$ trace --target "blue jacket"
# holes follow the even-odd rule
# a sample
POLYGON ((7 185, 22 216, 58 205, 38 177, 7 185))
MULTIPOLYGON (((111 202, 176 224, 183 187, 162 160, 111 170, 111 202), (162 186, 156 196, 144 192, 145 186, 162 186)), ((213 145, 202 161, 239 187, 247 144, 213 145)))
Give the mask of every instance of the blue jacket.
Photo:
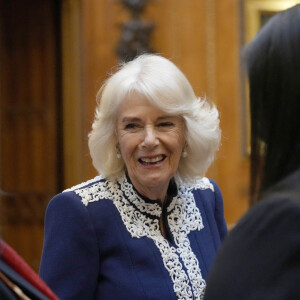
POLYGON ((40 272, 41 276, 61 299, 85 299, 125 299, 131 300, 152 299, 202 299, 205 287, 205 280, 216 253, 227 230, 224 218, 222 197, 219 189, 214 182, 204 178, 192 184, 187 184, 178 180, 169 194, 173 195, 163 207, 160 202, 147 199, 137 193, 128 177, 124 176, 115 181, 107 180, 99 176, 94 179, 66 191, 54 197, 48 205, 45 222, 45 237, 40 272), (160 220, 161 214, 165 220, 169 240, 163 237, 160 230, 160 220))

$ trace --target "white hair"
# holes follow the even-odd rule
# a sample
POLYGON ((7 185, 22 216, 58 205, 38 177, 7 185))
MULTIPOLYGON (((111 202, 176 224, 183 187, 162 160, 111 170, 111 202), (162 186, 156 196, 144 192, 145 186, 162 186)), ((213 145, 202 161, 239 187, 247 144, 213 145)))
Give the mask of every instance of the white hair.
POLYGON ((124 99, 132 92, 137 92, 145 96, 151 104, 168 114, 182 116, 185 121, 186 131, 186 145, 187 157, 180 159, 179 166, 176 175, 183 180, 192 180, 198 177, 203 177, 214 158, 214 155, 220 144, 220 132, 218 111, 213 104, 208 103, 206 99, 197 98, 189 82, 183 73, 169 60, 158 55, 144 54, 131 61, 121 65, 120 69, 108 79, 100 89, 97 95, 97 105, 95 117, 89 137, 89 147, 94 166, 100 174, 106 177, 116 177, 125 171, 125 165, 122 159, 117 159, 117 150, 116 125, 118 108, 124 99))

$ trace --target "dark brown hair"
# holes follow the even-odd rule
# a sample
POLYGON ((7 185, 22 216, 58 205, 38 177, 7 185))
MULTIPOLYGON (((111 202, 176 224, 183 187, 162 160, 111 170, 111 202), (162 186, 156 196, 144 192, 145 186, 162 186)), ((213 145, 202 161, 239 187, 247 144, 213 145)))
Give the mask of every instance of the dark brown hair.
POLYGON ((265 191, 277 182, 300 167, 300 4, 280 13, 272 17, 264 26, 249 45, 244 49, 243 56, 249 78, 250 94, 251 128, 251 185, 250 189, 251 197, 251 204, 257 202, 265 191))

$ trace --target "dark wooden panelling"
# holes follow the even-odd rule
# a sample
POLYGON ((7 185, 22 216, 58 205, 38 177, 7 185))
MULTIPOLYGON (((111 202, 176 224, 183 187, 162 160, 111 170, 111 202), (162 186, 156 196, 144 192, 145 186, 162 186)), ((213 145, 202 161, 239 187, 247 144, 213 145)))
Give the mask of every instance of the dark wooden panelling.
POLYGON ((50 198, 59 190, 59 186, 62 168, 59 156, 60 99, 59 94, 59 72, 57 22, 56 9, 54 1, 9 0, 11 1, 1 1, 0 15, 1 25, 1 67, 0 71, 1 85, 1 189, 10 194, 1 197, 1 214, 2 236, 37 270, 41 253, 43 230, 43 222, 45 207, 50 198))

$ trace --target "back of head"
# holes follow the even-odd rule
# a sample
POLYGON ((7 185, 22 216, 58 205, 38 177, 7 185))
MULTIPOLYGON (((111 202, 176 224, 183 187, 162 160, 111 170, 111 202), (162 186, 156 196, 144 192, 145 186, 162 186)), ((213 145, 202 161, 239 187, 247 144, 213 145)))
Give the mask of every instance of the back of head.
POLYGON ((243 52, 249 78, 250 92, 251 127, 251 189, 252 203, 258 200, 259 195, 274 184, 300 167, 300 90, 299 86, 300 80, 300 4, 272 17, 243 52))

